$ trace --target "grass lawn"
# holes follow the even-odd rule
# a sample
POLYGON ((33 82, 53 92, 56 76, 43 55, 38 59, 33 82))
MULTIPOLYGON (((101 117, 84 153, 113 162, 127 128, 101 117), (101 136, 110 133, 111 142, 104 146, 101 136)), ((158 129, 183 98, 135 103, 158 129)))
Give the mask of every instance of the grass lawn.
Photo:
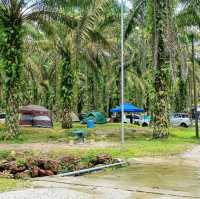
MULTIPOLYGON (((21 128, 21 133, 16 139, 6 142, 9 143, 20 143, 18 144, 29 143, 67 143, 74 139, 72 131, 77 128, 83 129, 88 132, 87 140, 100 141, 114 143, 115 145, 111 147, 107 146, 104 148, 100 147, 80 148, 64 149, 60 148, 51 150, 44 154, 40 150, 31 148, 30 150, 24 152, 23 157, 34 156, 48 156, 54 158, 64 155, 70 154, 83 157, 88 158, 97 154, 102 153, 107 153, 115 157, 127 158, 131 157, 148 156, 153 156, 174 155, 182 152, 190 148, 195 144, 200 144, 200 141, 196 140, 194 130, 194 128, 170 128, 170 138, 163 140, 152 140, 151 137, 152 129, 148 128, 140 127, 128 124, 125 129, 125 134, 126 142, 123 146, 119 144, 120 142, 120 124, 110 124, 98 125, 93 129, 88 129, 83 125, 75 124, 73 129, 67 130, 62 130, 58 124, 52 129, 28 128, 21 128)), ((12 152, 5 148, 2 150, 0 150, 0 159, 4 159, 8 157, 12 152)), ((5 144, 4 140, 0 142, 5 144)), ((22 156, 20 152, 18 156, 22 156)))
MULTIPOLYGON (((107 153, 115 157, 128 158, 134 157, 149 156, 166 156, 175 155, 183 152, 190 148, 196 144, 200 144, 200 141, 194 137, 194 129, 190 129, 176 128, 171 129, 171 134, 169 138, 164 140, 153 140, 147 135, 151 129, 145 128, 139 128, 140 132, 139 135, 135 134, 127 133, 126 138, 126 142, 123 146, 119 144, 113 147, 107 147, 103 149, 102 148, 98 148, 83 150, 69 150, 65 151, 59 150, 54 151, 49 155, 55 156, 55 157, 59 154, 64 154, 69 153, 77 155, 82 153, 82 156, 88 157, 93 156, 100 153, 107 153)), ((114 141, 119 141, 119 132, 115 135, 110 135, 113 136, 107 140, 114 141)))
MULTIPOLYGON (((73 155, 81 158, 82 162, 87 162, 96 155, 104 153, 109 154, 114 157, 119 157, 125 159, 134 157, 151 156, 167 156, 179 154, 189 149, 196 144, 200 144, 200 141, 195 138, 194 128, 170 128, 170 135, 168 139, 160 140, 155 140, 151 139, 152 129, 147 127, 146 128, 130 125, 126 125, 125 129, 126 141, 124 145, 120 145, 120 124, 112 124, 98 125, 93 129, 88 129, 84 126, 79 124, 75 124, 73 129, 67 130, 62 130, 58 124, 52 129, 28 128, 21 128, 21 134, 16 138, 10 141, 6 141, 7 144, 17 144, 18 147, 16 151, 6 149, 5 141, 0 141, 0 144, 5 144, 4 148, 0 149, 0 161, 6 159, 14 157, 21 161, 30 157, 40 157, 57 158, 62 156, 73 155), (63 149, 61 148, 52 149, 45 153, 41 150, 36 148, 31 148, 24 151, 20 150, 20 145, 31 143, 57 143, 55 144, 63 143, 67 143, 74 139, 72 131, 77 128, 84 129, 87 133, 87 140, 93 140, 94 143, 102 142, 111 143, 113 146, 99 147, 80 147, 63 149)), ((0 178, 0 192, 26 187, 30 185, 28 181, 0 178)), ((4 127, 0 126, 0 132, 4 132, 4 127)))
POLYGON ((0 178, 0 192, 8 191, 17 189, 27 187, 29 187, 30 183, 28 181, 22 180, 9 179, 5 178, 0 178))

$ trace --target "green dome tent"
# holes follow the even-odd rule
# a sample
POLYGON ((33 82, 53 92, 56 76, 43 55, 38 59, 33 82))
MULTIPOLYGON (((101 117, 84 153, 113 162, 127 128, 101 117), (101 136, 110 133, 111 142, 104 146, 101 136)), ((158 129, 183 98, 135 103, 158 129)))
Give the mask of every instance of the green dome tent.
POLYGON ((86 118, 85 118, 80 122, 83 123, 87 123, 87 120, 90 119, 95 120, 93 121, 97 124, 103 124, 107 123, 106 117, 100 112, 91 112, 87 114, 86 118))

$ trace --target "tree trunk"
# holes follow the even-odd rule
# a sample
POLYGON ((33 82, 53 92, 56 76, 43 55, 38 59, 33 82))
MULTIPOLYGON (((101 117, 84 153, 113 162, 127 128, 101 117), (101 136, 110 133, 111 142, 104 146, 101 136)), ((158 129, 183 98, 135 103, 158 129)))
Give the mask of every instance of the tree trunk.
POLYGON ((181 66, 179 64, 178 67, 178 83, 177 87, 178 86, 177 90, 175 94, 174 105, 175 103, 175 111, 177 112, 181 112, 186 111, 187 103, 188 94, 187 93, 187 83, 188 81, 183 79, 181 70, 181 66))
POLYGON ((15 136, 19 133, 18 122, 18 111, 20 94, 20 85, 21 81, 20 80, 22 64, 22 42, 23 44, 22 24, 20 20, 15 20, 11 17, 7 19, 10 21, 5 21, 3 24, 3 30, 5 34, 3 35, 5 36, 4 41, 1 47, 2 51, 2 57, 5 75, 4 87, 4 94, 6 105, 5 103, 6 109, 6 133, 5 137, 8 139, 15 136))
POLYGON ((169 113, 169 101, 168 97, 169 93, 169 57, 167 52, 166 52, 164 40, 165 36, 165 27, 166 23, 165 22, 167 15, 167 0, 159 1, 161 0, 154 0, 154 84, 155 94, 154 98, 153 119, 153 138, 163 138, 168 137, 169 133, 168 123, 169 123, 168 115, 169 113))
POLYGON ((16 136, 17 135, 19 131, 18 122, 18 107, 17 98, 16 100, 13 94, 11 89, 9 92, 9 97, 7 98, 6 111, 6 133, 5 138, 6 140, 16 136))
POLYGON ((60 86, 61 86, 60 92, 61 102, 61 106, 62 110, 61 117, 62 128, 72 128, 72 120, 71 115, 72 109, 73 91, 74 76, 74 72, 71 63, 70 57, 70 53, 68 50, 67 52, 63 50, 62 52, 63 62, 61 65, 61 82, 60 86))
POLYGON ((71 113, 69 109, 65 108, 62 114, 62 128, 67 129, 72 128, 72 122, 71 113))

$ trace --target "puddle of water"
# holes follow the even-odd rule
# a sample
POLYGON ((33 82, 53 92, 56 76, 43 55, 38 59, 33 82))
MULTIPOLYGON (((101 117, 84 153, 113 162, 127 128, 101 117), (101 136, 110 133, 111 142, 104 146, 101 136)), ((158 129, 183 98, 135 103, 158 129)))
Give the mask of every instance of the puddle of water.
POLYGON ((199 196, 200 196, 200 182, 199 171, 197 171, 197 168, 185 166, 178 166, 167 164, 169 165, 158 164, 148 165, 138 164, 127 167, 94 174, 86 176, 85 177, 93 180, 94 181, 102 181, 111 183, 119 185, 138 187, 146 187, 151 188, 185 192, 199 196))

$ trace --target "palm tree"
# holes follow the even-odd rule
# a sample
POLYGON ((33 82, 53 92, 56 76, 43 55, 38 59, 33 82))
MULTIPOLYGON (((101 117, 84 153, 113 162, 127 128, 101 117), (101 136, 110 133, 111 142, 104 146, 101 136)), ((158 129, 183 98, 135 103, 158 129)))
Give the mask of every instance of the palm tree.
POLYGON ((70 26, 73 26, 73 20, 62 13, 61 6, 65 5, 67 6, 73 4, 74 6, 74 2, 65 1, 65 0, 57 2, 53 0, 35 0, 31 1, 21 0, 0 0, 0 26, 3 30, 1 41, 1 58, 3 62, 4 70, 3 69, 4 77, 4 94, 6 103, 6 121, 7 133, 6 137, 13 137, 19 133, 18 128, 18 112, 19 102, 21 91, 20 93, 21 76, 23 69, 24 62, 23 57, 23 48, 25 32, 25 25, 30 24, 36 25, 32 22, 37 22, 37 24, 46 28, 46 30, 51 31, 48 27, 50 22, 54 20, 65 21, 66 24, 70 24, 70 26))
POLYGON ((169 54, 166 49, 165 40, 165 28, 167 23, 166 19, 168 19, 169 6, 169 2, 166 0, 162 1, 156 0, 154 0, 153 7, 153 24, 154 30, 153 34, 154 42, 154 52, 153 57, 154 63, 154 83, 155 95, 154 99, 153 122, 153 137, 156 138, 163 138, 168 137, 169 133, 168 125, 169 103, 168 105, 169 95, 169 54))
MULTIPOLYGON (((76 75, 78 71, 78 64, 77 59, 84 60, 88 63, 96 58, 93 52, 93 49, 98 49, 98 45, 103 44, 109 46, 108 42, 106 40, 102 35, 98 29, 96 29, 98 22, 103 14, 106 7, 110 5, 111 0, 103 0, 101 1, 84 1, 81 3, 71 7, 70 12, 65 14, 72 18, 71 19, 73 25, 69 25, 64 22, 60 24, 56 24, 55 29, 54 36, 54 44, 59 54, 61 59, 60 68, 60 97, 61 119, 61 123, 63 128, 72 128, 72 122, 71 113, 74 105, 73 100, 75 84, 75 80, 77 79, 76 75), (77 8, 80 9, 78 13, 76 12, 77 8)), ((93 62, 98 60, 93 60, 93 62)))
POLYGON ((43 15, 43 7, 41 1, 33 1, 31 2, 23 0, 0 0, 0 23, 2 28, 3 34, 3 38, 1 41, 1 57, 3 61, 4 69, 3 71, 5 79, 4 84, 4 89, 6 105, 6 117, 7 137, 12 137, 18 134, 18 116, 19 96, 20 90, 21 72, 23 69, 23 48, 24 26, 25 23, 31 21, 37 21, 42 13, 43 15))
POLYGON ((191 75, 193 80, 192 85, 193 83, 193 93, 195 112, 195 125, 196 137, 199 138, 198 118, 197 106, 198 100, 198 96, 196 82, 197 78, 196 77, 197 71, 195 68, 195 64, 194 45, 194 41, 199 39, 199 35, 200 19, 199 12, 200 8, 199 1, 197 0, 190 0, 192 1, 185 0, 181 0, 182 6, 183 4, 183 9, 179 12, 176 18, 177 18, 177 23, 179 27, 188 39, 190 41, 189 44, 190 46, 190 42, 192 44, 191 51, 193 53, 188 53, 192 55, 191 56, 190 58, 192 65, 192 75, 191 75))

